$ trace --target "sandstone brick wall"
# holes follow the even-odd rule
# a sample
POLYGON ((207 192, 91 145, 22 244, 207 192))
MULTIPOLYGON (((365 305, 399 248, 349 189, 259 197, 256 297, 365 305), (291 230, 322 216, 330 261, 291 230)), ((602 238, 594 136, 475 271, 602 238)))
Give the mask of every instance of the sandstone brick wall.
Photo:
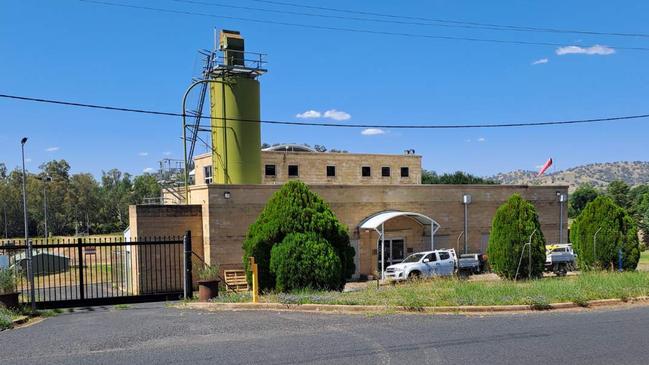
MULTIPOLYGON (((359 241, 359 259, 363 274, 372 274, 371 268, 376 267, 376 255, 371 252, 376 249, 376 233, 359 232, 358 226, 365 218, 380 211, 397 210, 417 212, 432 218, 441 226, 435 237, 436 247, 457 248, 457 238, 464 228, 464 207, 461 200, 463 194, 472 194, 472 202, 468 208, 469 226, 468 235, 470 252, 486 250, 486 243, 496 209, 514 193, 519 193, 526 199, 532 201, 537 208, 542 229, 547 242, 557 242, 559 234, 559 204, 556 193, 561 192, 567 194, 568 186, 463 185, 311 185, 312 189, 326 200, 341 222, 348 227, 351 238, 359 241)), ((205 232, 206 259, 210 262, 218 262, 222 267, 229 268, 241 267, 243 241, 249 225, 256 219, 270 197, 279 187, 271 185, 212 185, 195 188, 191 191, 200 190, 204 200, 207 195, 207 205, 203 208, 205 232), (230 199, 225 198, 225 192, 229 192, 230 199)), ((406 247, 416 250, 428 249, 429 239, 423 230, 418 232, 412 227, 399 227, 399 221, 386 223, 386 230, 401 231, 411 229, 406 235, 406 247)), ((564 209, 564 227, 567 227, 567 209, 564 209)), ((567 241, 567 231, 563 230, 564 241, 567 241)))
MULTIPOLYGON (((262 167, 261 175, 263 184, 282 184, 291 179, 298 179, 310 184, 357 184, 361 185, 374 184, 382 185, 399 184, 421 184, 421 156, 415 155, 363 154, 345 153, 290 152, 266 151, 261 151, 262 167), (289 165, 298 165, 298 177, 289 177, 288 173, 289 165), (265 171, 265 165, 275 165, 276 176, 266 176, 265 171), (335 166, 335 177, 327 177, 327 166, 335 166), (361 170, 364 165, 370 167, 370 177, 363 177, 361 170), (382 177, 382 167, 390 167, 390 177, 382 177), (401 167, 408 167, 408 177, 401 177, 401 167)), ((205 184, 204 167, 212 164, 210 154, 205 154, 195 157, 195 176, 196 186, 205 184)))
MULTIPOLYGON (((153 239, 157 237, 182 237, 188 229, 192 232, 192 251, 203 260, 204 256, 203 250, 202 205, 131 205, 129 209, 129 221, 132 240, 153 239)), ((141 246, 131 246, 131 275, 133 275, 134 293, 139 294, 146 294, 151 293, 161 288, 170 289, 171 282, 178 287, 172 289, 181 290, 183 283, 182 277, 183 267, 183 250, 181 245, 175 245, 166 247, 158 246, 153 247, 141 246)), ((194 278, 195 278, 198 261, 194 268, 194 278)))

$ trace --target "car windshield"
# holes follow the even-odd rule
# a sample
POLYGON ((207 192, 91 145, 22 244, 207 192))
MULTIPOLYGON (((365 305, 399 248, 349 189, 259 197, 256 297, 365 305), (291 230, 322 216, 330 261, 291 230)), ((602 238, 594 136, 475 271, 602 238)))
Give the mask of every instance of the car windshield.
POLYGON ((417 254, 413 254, 409 256, 402 261, 402 263, 410 263, 419 262, 424 255, 419 253, 417 254))

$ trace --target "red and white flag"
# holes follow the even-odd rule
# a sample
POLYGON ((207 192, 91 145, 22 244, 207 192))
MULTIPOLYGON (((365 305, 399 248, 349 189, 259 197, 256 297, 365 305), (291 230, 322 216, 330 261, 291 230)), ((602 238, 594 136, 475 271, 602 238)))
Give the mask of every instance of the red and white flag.
POLYGON ((537 177, 538 177, 542 176, 545 172, 553 163, 553 162, 552 158, 549 158, 545 164, 542 167, 539 171, 537 177))

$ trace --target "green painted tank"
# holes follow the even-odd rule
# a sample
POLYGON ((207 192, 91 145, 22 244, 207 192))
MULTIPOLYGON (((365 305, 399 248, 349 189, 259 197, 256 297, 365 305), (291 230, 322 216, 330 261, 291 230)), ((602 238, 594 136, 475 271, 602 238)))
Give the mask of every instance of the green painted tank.
POLYGON ((242 121, 240 120, 260 120, 260 91, 259 82, 255 79, 243 76, 230 76, 223 78, 217 78, 218 83, 210 83, 211 114, 213 154, 214 184, 261 184, 261 135, 259 123, 242 121))

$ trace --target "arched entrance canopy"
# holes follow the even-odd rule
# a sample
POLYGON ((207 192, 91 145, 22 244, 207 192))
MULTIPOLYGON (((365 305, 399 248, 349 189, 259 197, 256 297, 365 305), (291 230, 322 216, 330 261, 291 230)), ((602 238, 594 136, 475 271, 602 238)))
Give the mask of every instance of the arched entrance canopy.
POLYGON ((434 236, 440 227, 440 226, 436 221, 429 217, 420 213, 389 210, 377 213, 365 219, 359 226, 360 229, 368 230, 371 229, 376 231, 379 235, 379 239, 381 242, 381 279, 384 279, 385 262, 384 251, 385 246, 384 227, 385 222, 394 218, 402 216, 405 216, 415 220, 423 225, 431 225, 431 250, 434 250, 434 236))

